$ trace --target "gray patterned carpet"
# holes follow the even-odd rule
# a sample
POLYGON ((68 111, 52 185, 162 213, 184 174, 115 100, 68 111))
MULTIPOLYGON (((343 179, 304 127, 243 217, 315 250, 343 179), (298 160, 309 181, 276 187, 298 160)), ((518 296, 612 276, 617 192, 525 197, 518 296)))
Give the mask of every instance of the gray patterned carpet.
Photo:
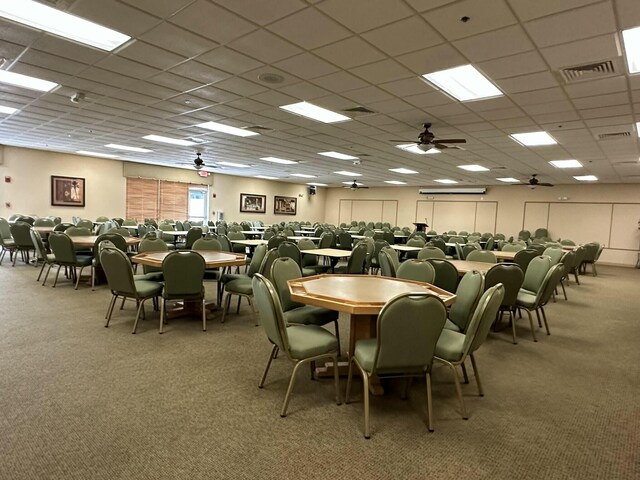
MULTIPOLYGON (((36 269, 19 264, 14 269, 4 263, 0 268, 0 479, 279 479, 378 478, 401 479, 452 478, 522 479, 526 478, 625 479, 639 478, 640 426, 640 330, 638 324, 640 270, 600 266, 598 277, 582 276, 582 284, 568 287, 569 301, 560 300, 548 307, 551 337, 539 330, 539 343, 532 343, 526 320, 519 321, 520 344, 512 346, 508 330, 492 334, 476 356, 487 396, 478 398, 474 381, 462 387, 471 419, 461 420, 450 371, 438 366, 433 377, 435 433, 426 432, 424 383, 414 381, 408 401, 399 399, 400 385, 388 385, 389 394, 372 400, 372 440, 362 438, 361 382, 352 405, 334 405, 331 380, 311 381, 305 369, 299 377, 287 419, 278 417, 291 367, 282 357, 274 362, 265 390, 256 387, 270 348, 261 328, 254 327, 246 304, 222 326, 219 312, 210 317, 208 332, 202 333, 197 319, 175 319, 162 336, 157 333, 157 312, 151 312, 135 336, 130 334, 134 313, 131 304, 116 313, 109 329, 102 327, 110 293, 103 286, 93 293, 85 284, 77 291, 65 280, 55 290, 35 283, 36 269)), ((348 321, 342 322, 343 339, 348 339, 348 321)))

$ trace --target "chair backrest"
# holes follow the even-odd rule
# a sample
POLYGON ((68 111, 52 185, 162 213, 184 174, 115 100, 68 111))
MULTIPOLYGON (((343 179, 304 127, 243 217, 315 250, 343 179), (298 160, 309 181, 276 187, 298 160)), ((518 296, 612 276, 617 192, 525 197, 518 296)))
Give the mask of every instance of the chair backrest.
POLYGON ((440 237, 433 237, 435 238, 431 239, 431 243, 436 247, 440 249, 445 253, 446 253, 446 242, 440 237))
POLYGON ((181 298, 181 296, 194 296, 203 293, 203 281, 206 268, 206 263, 203 257, 199 253, 191 251, 173 251, 166 256, 162 263, 162 267, 164 282, 164 294, 165 298, 181 298))
POLYGON ((338 247, 342 249, 346 249, 351 250, 352 246, 352 238, 350 233, 345 231, 341 231, 338 235, 337 239, 338 247))
POLYGON ((195 241, 203 238, 203 232, 202 228, 198 227, 191 227, 188 231, 186 236, 185 243, 185 248, 189 250, 193 248, 193 245, 195 241))
POLYGON ((425 259, 434 258, 445 259, 446 257, 444 252, 440 249, 434 246, 427 245, 421 249, 418 253, 417 258, 420 259, 425 259))
POLYGON ((449 238, 449 242, 454 243, 458 243, 462 244, 467 242, 465 240, 463 237, 455 235, 454 235, 449 238))
POLYGON ((535 250, 526 249, 526 250, 517 251, 514 257, 514 262, 519 265, 523 272, 526 272, 529 264, 533 259, 539 255, 537 251, 535 250))
POLYGON ((106 233, 113 233, 121 235, 123 237, 129 237, 131 236, 130 231, 126 228, 120 227, 116 227, 118 228, 113 228, 108 230, 106 233))
POLYGON ((193 244, 191 249, 194 251, 221 251, 222 247, 220 241, 214 238, 201 238, 196 240, 193 244))
POLYGON ((292 259, 297 263, 300 268, 302 267, 302 258, 299 247, 294 243, 290 241, 286 241, 281 243, 278 247, 278 253, 280 258, 284 257, 288 257, 292 259))
POLYGON ((112 292, 117 293, 131 295, 135 295, 136 289, 133 274, 133 270, 130 262, 125 253, 118 248, 102 247, 99 256, 99 260, 106 275, 109 288, 112 292))
POLYGON ((478 245, 474 244, 467 244, 462 247, 462 253, 465 260, 468 260, 468 257, 471 252, 475 251, 479 251, 478 245))
POLYGON ((484 280, 482 274, 475 269, 466 273, 461 280, 456 290, 456 302, 450 307, 449 318, 463 332, 465 332, 484 289, 484 280))
POLYGON ((254 301, 256 305, 256 309, 259 313, 261 324, 270 342, 277 346, 280 350, 290 357, 288 338, 282 309, 278 295, 272 283, 265 277, 261 274, 257 274, 253 277, 252 284, 254 301))
POLYGON ((543 283, 545 277, 551 267, 551 259, 547 256, 537 256, 531 260, 525 272, 522 288, 530 292, 538 293, 543 283))
POLYGON ((491 268, 485 275, 485 291, 501 282, 504 288, 504 296, 501 306, 515 306, 518 293, 522 285, 524 278, 524 273, 518 265, 513 263, 499 263, 491 268))
POLYGON ((545 255, 550 257, 552 262, 552 265, 559 263, 564 255, 565 252, 560 248, 552 247, 548 247, 543 251, 542 255, 545 255))
POLYGON ((441 299, 434 295, 427 293, 406 293, 397 296, 388 301, 381 310, 377 322, 377 343, 374 355, 373 372, 382 373, 422 373, 430 370, 436 345, 444 326, 446 319, 446 308, 441 299))
POLYGON ((346 268, 346 273, 351 274, 363 274, 365 267, 367 259, 367 252, 368 248, 366 243, 361 243, 359 242, 353 249, 346 268))
POLYGON ((1 217, 0 218, 0 236, 4 239, 10 239, 12 238, 10 229, 10 225, 6 219, 1 217))
POLYGON ((577 256, 575 251, 567 251, 563 256, 560 261, 564 265, 565 269, 565 274, 571 273, 576 266, 576 260, 577 256))
POLYGON ((523 250, 526 248, 522 245, 518 244, 506 243, 508 244, 503 245, 501 249, 502 251, 513 252, 517 252, 521 250, 523 250))
POLYGON ((539 298, 539 304, 544 305, 548 302, 554 292, 556 287, 560 281, 563 276, 565 271, 565 266, 561 263, 557 263, 559 264, 552 265, 548 272, 543 282, 539 298))
POLYGON ((285 312, 303 306, 303 304, 292 301, 287 281, 303 277, 302 273, 299 265, 292 259, 288 257, 275 258, 272 264, 270 274, 271 281, 276 290, 281 303, 282 310, 285 312))
POLYGON ((379 255, 380 271, 380 275, 388 277, 396 277, 396 270, 394 266, 393 267, 393 262, 390 255, 388 251, 382 250, 379 255))
POLYGON ((599 260, 601 254, 604 249, 604 244, 600 244, 602 245, 599 245, 594 261, 594 262, 599 260))
POLYGON ((268 248, 269 249, 276 248, 282 243, 286 241, 287 241, 287 237, 281 234, 277 234, 269 239, 267 244, 268 248))
POLYGON ((16 246, 20 247, 29 248, 34 248, 33 242, 30 233, 31 225, 25 222, 18 221, 15 223, 10 225, 10 231, 16 246))
POLYGON ((487 250, 474 250, 467 255, 466 260, 471 261, 483 262, 488 263, 497 263, 497 259, 495 254, 491 251, 487 250))
POLYGON ((222 234, 218 234, 217 238, 221 245, 222 251, 226 251, 229 252, 233 251, 233 248, 231 243, 229 239, 226 235, 222 234))
POLYGON ((456 267, 452 263, 445 259, 439 259, 434 258, 426 260, 435 268, 435 278, 432 284, 454 294, 457 288, 459 277, 459 273, 456 267))
POLYGON ((267 244, 261 244, 256 247, 251 258, 247 271, 247 276, 251 277, 260 271, 260 267, 267 251, 267 244))
POLYGON ((374 243, 374 249, 371 258, 371 260, 374 264, 379 265, 378 258, 378 256, 382 248, 388 247, 391 245, 386 241, 381 239, 379 240, 375 240, 374 243))
POLYGON ((86 228, 92 231, 94 226, 92 221, 84 219, 76 223, 76 227, 81 228, 86 228))
MULTIPOLYGON (((38 257, 39 258, 46 259, 47 251, 44 245, 44 243, 38 231, 32 228, 29 232, 38 257)), ((0 243, 1 245, 1 240, 0 243)))
POLYGON ((521 230, 518 234, 518 239, 521 240, 525 240, 525 241, 532 237, 530 231, 526 230, 521 230))
POLYGON ((457 235, 457 231, 455 230, 450 230, 446 232, 448 233, 447 234, 451 236, 453 235, 457 235))
POLYGON ((394 272, 398 272, 397 271, 400 265, 399 255, 397 251, 390 246, 386 246, 381 249, 381 252, 385 251, 387 252, 392 263, 392 267, 394 272))
POLYGON ((84 227, 79 227, 74 226, 67 228, 64 232, 69 236, 88 236, 92 235, 92 233, 91 229, 84 227))
POLYGON ((93 249, 93 253, 96 264, 100 264, 100 257, 99 253, 100 245, 103 241, 107 240, 111 242, 113 246, 123 252, 127 252, 127 246, 125 238, 121 235, 117 233, 105 233, 97 237, 93 249))
POLYGON ((539 228, 535 230, 534 234, 534 238, 544 238, 549 236, 548 231, 546 228, 539 228))
POLYGON ((562 239, 560 242, 561 245, 571 246, 575 246, 576 245, 574 241, 569 239, 562 239))
POLYGON ((77 261, 75 250, 71 238, 65 233, 56 233, 54 232, 49 235, 48 241, 52 252, 55 256, 56 262, 65 265, 75 264, 77 261))
POLYGON ((466 332, 463 347, 464 356, 475 351, 483 344, 496 317, 497 312, 503 302, 504 294, 504 286, 501 284, 497 284, 486 291, 481 297, 475 310, 466 332))
POLYGON ((495 243, 494 237, 489 237, 491 238, 488 238, 484 247, 484 250, 490 251, 493 250, 495 243))
POLYGON ((263 259, 260 265, 258 273, 259 273, 269 280, 272 281, 271 274, 271 267, 274 261, 279 257, 277 248, 267 250, 265 254, 263 259))
POLYGON ((396 273, 396 277, 402 279, 413 280, 428 283, 433 283, 436 274, 433 266, 425 260, 411 259, 402 262, 396 273))
POLYGON ((419 237, 415 237, 408 239, 406 243, 407 246, 418 247, 423 248, 426 244, 425 240, 423 238, 419 237))
POLYGON ((391 245, 395 243, 395 237, 393 232, 389 231, 384 231, 382 234, 382 239, 386 241, 387 243, 391 245))
POLYGON ((319 235, 313 235, 315 236, 319 236, 320 238, 318 246, 318 248, 331 248, 335 239, 334 234, 331 232, 323 232, 319 235))
POLYGON ((52 219, 46 218, 36 218, 34 222, 34 226, 46 226, 51 227, 55 226, 55 224, 52 219))
MULTIPOLYGON (((590 243, 588 243, 584 245, 586 251, 585 254, 584 261, 589 262, 594 262, 596 258, 598 250, 599 250, 600 246, 598 243, 594 242, 590 243)), ((15 240, 15 236, 14 234, 14 238, 15 240)))

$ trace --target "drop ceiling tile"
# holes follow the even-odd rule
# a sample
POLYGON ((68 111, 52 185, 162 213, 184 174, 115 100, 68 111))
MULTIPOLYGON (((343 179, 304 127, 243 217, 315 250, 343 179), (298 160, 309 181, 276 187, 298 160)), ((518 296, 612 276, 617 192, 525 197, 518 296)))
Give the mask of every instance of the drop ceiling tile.
POLYGON ((113 55, 109 55, 95 64, 96 67, 118 73, 121 72, 126 72, 128 77, 129 76, 139 79, 151 77, 161 71, 158 69, 143 65, 137 62, 113 55))
POLYGON ((256 101, 275 107, 280 106, 298 102, 296 98, 289 96, 273 90, 269 90, 252 96, 251 98, 256 101))
POLYGON ((473 62, 478 62, 511 55, 532 50, 535 48, 520 25, 513 25, 498 30, 477 35, 453 42, 454 46, 473 62))
POLYGON ((585 119, 603 118, 616 117, 623 115, 631 115, 631 105, 617 105, 615 106, 603 107, 599 108, 587 109, 583 109, 579 110, 580 115, 585 119))
POLYGON ((118 56, 124 57, 131 60, 159 69, 164 70, 168 69, 177 64, 186 60, 186 57, 172 53, 149 44, 142 41, 136 41, 126 47, 118 52, 118 56))
POLYGON ((613 93, 627 90, 626 80, 624 76, 617 76, 598 80, 594 80, 582 82, 578 82, 571 84, 565 85, 565 90, 570 97, 576 98, 613 93))
POLYGON ((307 8, 266 27, 272 32, 308 50, 320 47, 349 37, 352 34, 345 28, 319 11, 313 8, 307 8))
POLYGON ((509 4, 519 18, 524 21, 557 13, 563 11, 578 8, 601 0, 564 0, 560 2, 556 0, 536 0, 534 3, 529 0, 508 0, 509 4))
POLYGON ((113 0, 79 0, 69 10, 68 12, 133 37, 137 36, 149 30, 160 23, 160 19, 139 10, 113 0))
POLYGON ((267 90, 267 88, 254 82, 249 81, 245 79, 237 77, 233 77, 216 83, 215 87, 243 96, 250 96, 267 90))
POLYGON ((591 97, 585 97, 572 100, 577 109, 584 109, 617 105, 627 105, 629 102, 629 97, 627 92, 620 92, 606 95, 602 95, 591 97))
POLYGON ((431 90, 421 78, 414 76, 409 78, 381 84, 380 88, 392 93, 397 96, 407 99, 408 96, 417 95, 422 94, 431 90))
POLYGON ((169 21, 184 28, 194 33, 212 40, 220 44, 227 43, 256 29, 253 24, 224 9, 205 0, 198 0, 171 17, 169 21))
POLYGON ((20 62, 32 65, 36 65, 73 76, 77 74, 88 67, 88 65, 55 55, 50 54, 33 49, 28 49, 20 58, 20 62))
POLYGON ((189 58, 194 57, 212 49, 216 46, 216 43, 187 31, 169 23, 163 23, 140 36, 141 39, 155 46, 178 54, 189 58))
POLYGON ((458 66, 469 63, 461 54, 449 44, 444 44, 438 46, 429 48, 416 52, 397 57, 395 59, 419 75, 420 75, 458 66))
POLYGON ((542 49, 541 52, 543 56, 552 68, 557 69, 584 64, 596 63, 603 60, 612 59, 619 56, 618 42, 616 34, 609 34, 588 39, 542 49))
POLYGON ((374 48, 370 46, 360 38, 354 36, 345 40, 317 49, 313 52, 327 60, 343 68, 348 69, 361 65, 378 61, 383 59, 384 55, 374 48))
POLYGON ((351 0, 347 2, 340 0, 327 0, 318 5, 320 9, 353 31, 360 33, 392 22, 409 16, 413 14, 412 10, 400 0, 351 0))
MULTIPOLYGON (((52 81, 62 85, 68 82, 71 78, 71 76, 40 67, 18 62, 20 63, 15 64, 11 70, 13 72, 31 76, 41 79, 52 81)), ((35 92, 36 94, 40 94, 40 92, 35 92)))
POLYGON ((261 25, 265 25, 291 14, 305 7, 305 3, 300 0, 279 0, 276 2, 257 2, 254 0, 213 0, 219 4, 241 16, 261 25))
POLYGON ((170 70, 171 73, 189 78, 195 81, 198 81, 204 84, 216 83, 222 80, 228 79, 232 75, 207 65, 198 62, 194 60, 191 60, 180 64, 170 70))
POLYGON ((556 101, 544 103, 536 103, 538 104, 524 106, 522 107, 525 112, 531 115, 536 115, 546 113, 550 113, 568 111, 573 111, 575 110, 573 106, 569 101, 565 100, 556 100, 556 101))
POLYGON ((496 80, 510 77, 523 75, 547 70, 547 66, 537 50, 519 54, 482 62, 477 65, 480 70, 491 79, 496 80))
POLYGON ((487 0, 480 2, 473 0, 463 0, 428 12, 423 17, 448 40, 455 40, 502 28, 517 23, 517 21, 503 0, 487 0), (467 16, 471 19, 465 23, 459 20, 462 16, 467 16))
POLYGON ((640 26, 640 10, 638 7, 638 3, 634 0, 614 0, 615 8, 616 6, 618 20, 620 29, 626 29, 640 26))
POLYGON ((149 82, 180 92, 184 92, 205 86, 200 82, 193 81, 188 78, 183 77, 167 72, 163 72, 149 79, 149 82))
POLYGON ((615 32, 616 25, 613 13, 609 2, 603 2, 567 12, 553 15, 526 23, 525 28, 538 47, 545 47, 615 32))
POLYGON ((519 105, 523 106, 528 105, 534 105, 538 103, 542 103, 554 101, 561 101, 566 99, 566 95, 561 88, 558 87, 552 88, 520 93, 511 94, 510 98, 519 105))
POLYGON ((263 63, 249 57, 226 47, 219 47, 197 57, 197 61, 216 68, 235 74, 240 74, 259 67, 263 65, 263 63))
POLYGON ((496 82, 502 90, 508 93, 517 93, 526 91, 537 90, 554 87, 558 85, 558 81, 554 77, 551 72, 546 71, 537 73, 500 80, 496 82))
POLYGON ((303 51, 293 44, 279 38, 271 33, 264 30, 259 30, 235 40, 228 45, 228 46, 265 63, 272 63, 297 54, 303 51))
POLYGON ((368 85, 368 83, 345 71, 340 71, 336 73, 313 79, 312 82, 333 92, 341 92, 358 88, 362 88, 368 85))
POLYGON ((574 111, 565 111, 561 112, 556 112, 548 114, 542 114, 530 115, 536 122, 541 123, 557 122, 558 123, 569 121, 579 120, 580 118, 578 114, 574 111))
POLYGON ((400 99, 394 99, 377 102, 373 102, 368 105, 369 108, 377 112, 384 114, 390 114, 394 113, 413 109, 413 107, 409 104, 400 99))
POLYGON ((279 89, 281 92, 294 97, 300 100, 310 100, 328 95, 329 91, 318 86, 307 82, 301 82, 296 84, 290 85, 279 89))
POLYGON ((634 118, 630 115, 625 115, 617 117, 610 117, 590 119, 585 120, 584 122, 589 128, 594 129, 599 129, 603 127, 609 128, 613 125, 621 125, 623 128, 615 128, 614 131, 629 131, 632 127, 634 123, 634 118))
POLYGON ((333 73, 339 70, 336 66, 330 64, 319 58, 315 55, 311 53, 306 52, 276 63, 273 65, 280 69, 304 79, 312 79, 321 76, 333 73))
POLYGON ((410 18, 370 31, 362 35, 364 39, 368 41, 389 55, 394 56, 440 44, 444 41, 439 34, 420 17, 410 17, 410 18))
POLYGON ((387 59, 382 61, 350 69, 350 72, 362 78, 371 83, 378 84, 395 81, 411 77, 416 78, 412 72, 396 62, 390 59, 387 59))
POLYGON ((136 8, 141 9, 160 18, 165 19, 180 10, 193 1, 194 0, 121 0, 125 3, 136 8))

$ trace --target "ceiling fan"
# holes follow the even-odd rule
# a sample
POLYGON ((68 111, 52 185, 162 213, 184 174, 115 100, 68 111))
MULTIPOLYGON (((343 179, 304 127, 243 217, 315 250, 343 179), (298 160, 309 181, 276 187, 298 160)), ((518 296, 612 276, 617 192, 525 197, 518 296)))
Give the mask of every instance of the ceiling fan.
MULTIPOLYGON (((183 165, 189 165, 196 169, 194 170, 200 171, 206 166, 207 166, 204 161, 201 157, 202 153, 200 152, 196 152, 196 158, 191 161, 176 162, 178 163, 176 164, 183 165)), ((209 165, 208 168, 222 168, 216 165, 209 165)))
MULTIPOLYGON (((434 148, 440 149, 440 150, 449 148, 460 149, 462 148, 455 145, 449 145, 447 144, 466 143, 466 139, 436 139, 434 134, 429 130, 433 124, 429 123, 423 123, 424 131, 419 134, 418 141, 414 142, 417 146, 418 149, 426 152, 434 148)), ((406 141, 396 140, 390 140, 395 143, 407 143, 406 141)))
POLYGON ((545 182, 541 182, 536 178, 538 174, 532 174, 532 176, 528 181, 528 183, 515 184, 515 183, 512 185, 525 185, 531 188, 532 189, 536 188, 538 186, 551 187, 555 186, 553 184, 545 182))
POLYGON ((342 187, 345 188, 350 189, 353 191, 360 189, 366 189, 370 188, 361 184, 358 184, 356 180, 354 180, 352 184, 348 186, 342 187))

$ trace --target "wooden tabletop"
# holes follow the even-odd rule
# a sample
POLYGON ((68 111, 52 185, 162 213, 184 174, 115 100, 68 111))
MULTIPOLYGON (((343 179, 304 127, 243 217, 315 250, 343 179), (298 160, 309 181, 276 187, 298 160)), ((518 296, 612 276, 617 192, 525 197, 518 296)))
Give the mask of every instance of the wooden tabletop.
MULTIPOLYGON (((98 237, 94 235, 92 236, 69 236, 75 247, 93 247, 98 237)), ((138 237, 123 237, 129 246, 136 245, 140 243, 142 239, 138 237)))
POLYGON ((391 245, 391 246, 394 250, 406 252, 411 251, 418 251, 422 249, 424 247, 410 246, 398 244, 393 244, 395 245, 391 245))
POLYGON ((515 255, 518 252, 504 251, 493 251, 493 252, 498 260, 501 261, 499 260, 505 261, 503 260, 511 261, 514 259, 515 255))
POLYGON ((388 277, 365 275, 348 275, 332 274, 306 277, 288 281, 292 300, 303 303, 327 308, 355 315, 377 315, 388 300, 402 293, 415 292, 437 294, 447 306, 455 302, 455 295, 432 285, 426 283, 388 277))
POLYGON ((320 256, 324 256, 336 258, 346 258, 351 256, 352 250, 345 250, 330 248, 323 248, 321 249, 315 249, 301 250, 301 253, 306 254, 312 254, 320 256))
POLYGON ((33 229, 42 235, 42 234, 46 234, 51 233, 54 229, 56 227, 50 226, 34 226, 33 229))
MULTIPOLYGON (((199 254, 202 255, 205 260, 207 268, 223 267, 230 266, 240 266, 245 265, 245 254, 234 254, 229 252, 211 251, 198 251, 199 254)), ((162 263, 164 259, 170 252, 145 252, 132 257, 132 262, 140 264, 155 267, 162 267, 162 263)))
POLYGON ((316 242, 320 240, 320 237, 310 236, 287 236, 287 240, 291 240, 298 241, 303 239, 308 240, 314 241, 316 242))
POLYGON ((483 262, 462 260, 447 260, 451 263, 456 267, 458 271, 460 276, 462 276, 469 271, 476 270, 484 274, 492 267, 496 264, 483 262))
POLYGON ((230 240, 230 242, 234 244, 238 244, 248 246, 257 246, 263 244, 267 244, 268 242, 267 240, 259 239, 239 239, 235 240, 230 240))

